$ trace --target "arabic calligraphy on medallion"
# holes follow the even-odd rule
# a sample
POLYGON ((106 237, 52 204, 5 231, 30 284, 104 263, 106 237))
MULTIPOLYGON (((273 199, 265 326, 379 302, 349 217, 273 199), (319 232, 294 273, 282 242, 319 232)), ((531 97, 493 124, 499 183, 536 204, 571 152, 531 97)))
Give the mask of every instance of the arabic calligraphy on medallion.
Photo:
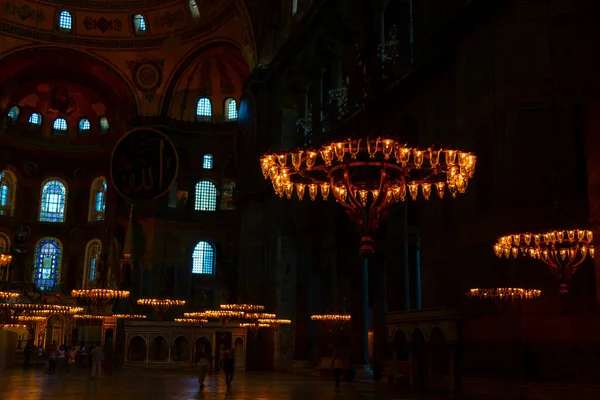
POLYGON ((167 136, 158 130, 147 128, 138 128, 128 132, 118 141, 113 150, 111 159, 110 176, 114 186, 121 196, 134 203, 151 201, 165 195, 177 177, 178 169, 178 155, 175 146, 167 136))

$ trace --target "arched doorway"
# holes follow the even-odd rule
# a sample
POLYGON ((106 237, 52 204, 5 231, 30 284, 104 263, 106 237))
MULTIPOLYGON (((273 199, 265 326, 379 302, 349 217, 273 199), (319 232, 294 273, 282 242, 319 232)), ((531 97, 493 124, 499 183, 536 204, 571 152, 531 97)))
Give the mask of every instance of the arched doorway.
POLYGON ((411 387, 418 390, 423 391, 426 389, 426 377, 427 371, 425 353, 425 339, 422 331, 418 327, 411 332, 410 341, 411 352, 410 353, 410 359, 411 387))
POLYGON ((235 366, 235 370, 244 370, 245 361, 244 358, 245 354, 244 353, 244 343, 242 339, 238 337, 235 341, 234 348, 235 366))
POLYGON ((190 344, 188 339, 182 336, 178 336, 174 341, 172 346, 171 357, 171 362, 189 362, 191 359, 190 348, 190 344))
POLYGON ((450 372, 449 355, 449 349, 443 331, 438 327, 436 327, 431 330, 429 337, 430 363, 430 369, 431 387, 436 390, 447 390, 448 383, 446 379, 450 372))
POLYGON ((399 384, 408 385, 409 379, 409 369, 410 365, 409 360, 410 353, 405 333, 402 329, 398 329, 394 334, 392 344, 392 358, 395 359, 396 365, 392 368, 396 375, 399 384))
POLYGON ((210 354, 212 357, 212 345, 210 341, 205 337, 201 337, 197 339, 196 340, 194 344, 194 363, 198 358, 198 356, 201 348, 204 346, 207 354, 210 354))
POLYGON ((57 314, 48 317, 46 328, 44 343, 44 347, 46 347, 53 343, 57 346, 59 346, 64 343, 64 336, 67 332, 64 332, 65 320, 65 316, 57 314))
POLYGON ((129 341, 127 353, 127 357, 128 361, 133 362, 139 362, 144 363, 146 360, 147 352, 147 348, 146 341, 143 337, 139 336, 135 336, 129 341))
POLYGON ((149 360, 153 362, 167 362, 169 355, 169 345, 166 339, 162 336, 157 336, 151 341, 149 356, 149 360))

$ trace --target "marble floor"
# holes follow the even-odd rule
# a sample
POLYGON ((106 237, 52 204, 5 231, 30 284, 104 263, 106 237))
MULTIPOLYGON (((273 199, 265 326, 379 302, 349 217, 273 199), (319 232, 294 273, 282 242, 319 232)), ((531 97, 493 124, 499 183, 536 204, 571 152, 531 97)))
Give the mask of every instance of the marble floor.
MULTIPOLYGON (((231 389, 227 391, 222 372, 211 375, 205 381, 206 387, 202 392, 199 389, 195 370, 179 371, 152 371, 128 369, 123 368, 112 375, 105 375, 99 380, 90 380, 88 370, 84 368, 78 370, 71 376, 63 374, 46 375, 42 368, 25 371, 19 368, 13 368, 0 372, 0 400, 82 400, 91 399, 114 400, 182 400, 194 399, 271 400, 292 400, 351 399, 399 400, 414 399, 415 396, 394 391, 385 385, 376 386, 368 383, 353 383, 343 384, 338 392, 334 390, 332 381, 296 375, 269 373, 237 373, 231 389)), ((568 400, 573 399, 584 400, 600 398, 600 387, 593 385, 526 384, 512 385, 500 384, 496 381, 485 381, 464 379, 463 386, 471 395, 462 395, 460 399, 477 400, 534 399, 539 400, 568 400)), ((426 397, 435 400, 450 398, 446 396, 430 395, 426 397)))

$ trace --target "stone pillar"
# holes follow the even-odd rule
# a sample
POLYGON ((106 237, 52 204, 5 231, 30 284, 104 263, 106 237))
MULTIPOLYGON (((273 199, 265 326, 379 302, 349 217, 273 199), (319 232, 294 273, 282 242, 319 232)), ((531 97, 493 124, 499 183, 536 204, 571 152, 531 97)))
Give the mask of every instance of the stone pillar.
POLYGON ((422 306, 421 279, 420 256, 420 237, 418 234, 416 238, 415 259, 415 280, 416 302, 416 308, 421 310, 422 306))
POLYGON ((311 84, 309 92, 312 116, 312 142, 317 145, 321 143, 323 136, 321 130, 322 110, 323 88, 323 69, 317 69, 312 72, 311 79, 311 84))
POLYGON ((405 306, 405 310, 411 310, 411 301, 410 278, 409 255, 409 247, 408 242, 409 238, 408 227, 408 216, 407 205, 404 201, 401 206, 403 211, 402 216, 402 245, 403 257, 404 279, 405 306))
POLYGON ((339 90, 343 87, 342 64, 342 52, 343 50, 341 45, 336 43, 332 45, 332 51, 330 57, 329 79, 331 87, 329 89, 338 91, 338 95, 334 96, 331 100, 330 115, 333 119, 337 119, 339 116, 339 110, 342 104, 342 99, 339 95, 339 90))
POLYGON ((408 341, 408 338, 407 341, 407 346, 409 354, 409 385, 410 389, 415 387, 416 376, 415 371, 416 368, 415 363, 416 365, 415 358, 415 353, 411 345, 408 341))
POLYGON ((360 273, 361 285, 361 290, 360 297, 362 319, 353 323, 354 324, 359 324, 360 328, 359 355, 360 358, 356 360, 356 380, 370 380, 372 377, 372 371, 370 367, 369 356, 369 345, 368 341, 369 325, 369 315, 370 311, 369 306, 369 260, 367 257, 363 257, 360 273))
POLYGON ((456 362, 455 358, 456 346, 453 342, 448 344, 449 350, 449 372, 450 388, 450 392, 454 394, 457 390, 456 379, 456 362))
MULTIPOLYGON (((600 104, 586 105, 585 118, 585 134, 586 138, 588 191, 589 215, 590 223, 595 240, 600 237, 600 159, 597 155, 600 151, 600 104)), ((597 302, 600 306, 600 257, 595 257, 594 261, 596 286, 596 296, 597 302)))
POLYGON ((386 276, 386 263, 382 256, 378 256, 371 260, 372 274, 374 281, 372 286, 373 290, 373 356, 374 360, 378 360, 383 363, 388 354, 387 349, 388 340, 387 337, 387 299, 386 276))

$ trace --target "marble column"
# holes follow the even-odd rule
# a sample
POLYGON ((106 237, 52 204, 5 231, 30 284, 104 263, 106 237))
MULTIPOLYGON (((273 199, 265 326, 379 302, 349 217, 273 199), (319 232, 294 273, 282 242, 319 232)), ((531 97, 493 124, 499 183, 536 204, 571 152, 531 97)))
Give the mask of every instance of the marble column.
POLYGON ((415 281, 416 303, 416 308, 421 310, 422 306, 422 296, 421 289, 422 291, 421 282, 420 247, 420 236, 418 235, 416 236, 415 253, 415 281))
POLYGON ((309 94, 311 106, 312 118, 312 140, 313 144, 320 144, 323 138, 321 130, 322 112, 323 88, 323 69, 315 69, 311 75, 311 85, 309 90, 309 94))
POLYGON ((409 247, 408 243, 409 239, 408 224, 408 213, 406 201, 401 204, 402 210, 402 246, 403 258, 404 280, 405 308, 405 310, 409 310, 412 308, 411 305, 410 272, 409 259, 409 247))
POLYGON ((388 354, 387 349, 388 340, 387 337, 387 305, 386 264, 383 255, 379 255, 371 260, 371 274, 373 278, 373 283, 372 287, 373 291, 373 356, 374 360, 378 359, 382 362, 388 354))

